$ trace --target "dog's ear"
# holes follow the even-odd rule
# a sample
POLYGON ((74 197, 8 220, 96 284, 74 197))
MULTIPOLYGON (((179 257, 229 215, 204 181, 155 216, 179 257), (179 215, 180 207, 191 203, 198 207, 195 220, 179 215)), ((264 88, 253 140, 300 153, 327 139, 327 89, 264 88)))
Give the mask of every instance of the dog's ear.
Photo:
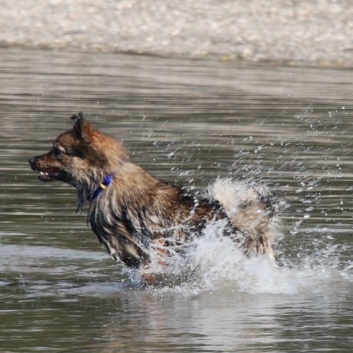
POLYGON ((87 135, 91 129, 89 123, 85 120, 83 115, 82 112, 80 112, 76 115, 74 115, 70 118, 75 121, 74 122, 73 128, 75 132, 79 139, 83 141, 84 140, 87 138, 87 135))

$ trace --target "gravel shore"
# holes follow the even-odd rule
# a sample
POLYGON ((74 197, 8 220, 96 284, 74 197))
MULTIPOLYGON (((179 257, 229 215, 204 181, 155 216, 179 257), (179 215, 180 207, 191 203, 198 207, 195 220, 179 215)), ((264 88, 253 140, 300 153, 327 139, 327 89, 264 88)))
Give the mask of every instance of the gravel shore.
POLYGON ((251 61, 268 61, 315 65, 353 66, 353 5, 351 0, 318 0, 312 1, 294 0, 106 0, 0 0, 0 45, 51 48, 78 48, 88 50, 114 52, 124 52, 176 57, 200 57, 215 56, 221 60, 230 60, 243 59, 251 61))

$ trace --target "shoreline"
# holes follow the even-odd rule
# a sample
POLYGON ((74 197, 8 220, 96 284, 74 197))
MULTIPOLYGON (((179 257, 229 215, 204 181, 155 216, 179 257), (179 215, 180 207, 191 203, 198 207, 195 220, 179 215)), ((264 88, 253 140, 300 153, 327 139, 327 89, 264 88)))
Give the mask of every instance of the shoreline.
POLYGON ((156 0, 153 3, 147 0, 107 0, 99 5, 92 0, 52 0, 48 1, 28 0, 19 0, 11 3, 6 0, 0 0, 1 11, 0 16, 0 47, 5 48, 9 47, 38 49, 67 50, 108 53, 139 54, 151 56, 193 59, 209 59, 227 62, 237 61, 301 66, 336 67, 353 67, 353 7, 349 0, 319 0, 309 4, 299 0, 274 0, 269 3, 265 0, 240 0, 235 2, 228 0, 206 0, 200 1, 156 0))

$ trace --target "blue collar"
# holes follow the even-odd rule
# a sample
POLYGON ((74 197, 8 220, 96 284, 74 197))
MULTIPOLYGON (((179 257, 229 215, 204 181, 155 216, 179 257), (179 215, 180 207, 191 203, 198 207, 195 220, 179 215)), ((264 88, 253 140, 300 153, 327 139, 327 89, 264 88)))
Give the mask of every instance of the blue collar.
POLYGON ((112 181, 113 177, 111 174, 109 174, 104 176, 103 181, 102 181, 94 192, 92 196, 90 195, 88 199, 90 201, 94 200, 97 196, 109 186, 112 181))

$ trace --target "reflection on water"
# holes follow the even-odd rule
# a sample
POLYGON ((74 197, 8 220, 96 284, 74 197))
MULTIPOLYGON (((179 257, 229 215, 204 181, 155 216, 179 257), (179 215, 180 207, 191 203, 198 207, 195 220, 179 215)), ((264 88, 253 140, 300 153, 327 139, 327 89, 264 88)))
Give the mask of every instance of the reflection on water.
POLYGON ((1 49, 0 90, 1 119, 0 142, 1 153, 0 178, 1 183, 0 276, 0 346, 5 352, 64 351, 87 352, 222 352, 245 351, 277 352, 352 351, 352 225, 352 117, 353 70, 345 70, 263 66, 134 56, 8 49, 1 49), (284 211, 283 238, 277 249, 282 267, 274 268, 262 258, 246 260, 229 247, 209 240, 198 243, 199 274, 193 283, 157 289, 140 288, 124 271, 101 251, 93 234, 86 226, 85 216, 75 213, 75 194, 70 187, 56 183, 41 184, 27 166, 27 159, 47 150, 52 140, 72 123, 67 118, 80 110, 86 112, 93 124, 125 141, 134 161, 161 178, 186 185, 191 189, 202 189, 218 176, 260 179, 284 196, 290 207, 284 211))

